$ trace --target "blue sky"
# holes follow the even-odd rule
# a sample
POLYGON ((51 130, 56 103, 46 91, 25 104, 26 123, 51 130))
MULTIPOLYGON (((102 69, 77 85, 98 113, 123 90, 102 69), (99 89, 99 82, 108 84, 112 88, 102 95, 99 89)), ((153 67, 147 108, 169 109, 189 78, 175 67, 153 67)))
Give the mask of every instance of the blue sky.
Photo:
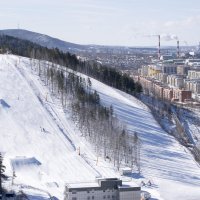
POLYGON ((176 38, 178 37, 182 45, 198 44, 200 40, 200 0, 5 0, 0 0, 0 29, 4 29, 17 28, 19 23, 20 28, 42 33, 71 42, 83 44, 125 45, 128 46, 142 46, 157 45, 157 37, 153 35, 162 34, 162 39, 161 41, 163 45, 176 45, 176 38))

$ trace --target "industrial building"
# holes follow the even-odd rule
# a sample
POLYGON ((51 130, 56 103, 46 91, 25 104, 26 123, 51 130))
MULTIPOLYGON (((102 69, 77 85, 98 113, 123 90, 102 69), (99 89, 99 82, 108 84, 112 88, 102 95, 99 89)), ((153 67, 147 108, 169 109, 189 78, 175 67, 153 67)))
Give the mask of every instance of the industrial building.
POLYGON ((140 200, 141 198, 141 188, 132 182, 128 182, 122 183, 122 180, 121 180, 117 178, 99 178, 101 179, 96 179, 96 182, 82 183, 70 183, 66 184, 65 191, 65 200, 102 200, 106 199, 113 200, 140 200))

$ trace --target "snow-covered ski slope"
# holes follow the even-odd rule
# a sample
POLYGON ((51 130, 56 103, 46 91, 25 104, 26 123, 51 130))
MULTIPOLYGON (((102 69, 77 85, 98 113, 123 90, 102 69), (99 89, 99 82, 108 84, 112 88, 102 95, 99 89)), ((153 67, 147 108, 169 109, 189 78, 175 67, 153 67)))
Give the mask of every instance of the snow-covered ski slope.
MULTIPOLYGON (((64 113, 59 103, 55 99, 50 97, 49 91, 36 74, 31 71, 30 63, 29 59, 10 55, 0 55, 0 151, 4 153, 7 174, 12 175, 12 167, 14 167, 17 176, 14 182, 18 186, 25 188, 27 193, 29 188, 36 193, 45 193, 44 198, 49 195, 63 199, 64 182, 91 181, 100 176, 108 177, 119 176, 109 163, 105 163, 101 158, 96 166, 96 157, 91 148, 84 140, 78 136, 77 131, 78 131, 67 113, 64 113), (81 156, 78 155, 77 150, 81 146, 81 156)), ((147 107, 133 97, 116 90, 91 78, 93 88, 99 92, 102 103, 109 106, 112 104, 116 115, 124 122, 130 131, 137 131, 142 142, 141 162, 142 166, 141 176, 136 176, 136 182, 152 180, 150 181, 154 184, 150 187, 145 187, 142 189, 150 191, 155 199, 164 200, 184 199, 185 200, 200 200, 200 168, 193 158, 189 151, 178 143, 175 139, 162 130, 153 117, 147 107)), ((32 195, 34 200, 34 192, 32 195)))

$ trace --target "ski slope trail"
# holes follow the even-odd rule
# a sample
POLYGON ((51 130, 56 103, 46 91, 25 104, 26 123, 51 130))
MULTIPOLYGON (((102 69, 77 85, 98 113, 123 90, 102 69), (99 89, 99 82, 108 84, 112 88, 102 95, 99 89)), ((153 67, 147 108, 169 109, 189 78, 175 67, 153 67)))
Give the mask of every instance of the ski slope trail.
MULTIPOLYGON (((49 90, 34 72, 31 68, 29 59, 10 55, 0 55, 0 128, 1 132, 0 139, 0 151, 4 153, 7 173, 12 174, 12 166, 16 166, 16 184, 22 184, 41 189, 48 192, 53 196, 63 199, 64 182, 82 182, 94 180, 98 176, 110 177, 119 175, 109 163, 105 163, 102 158, 99 158, 99 163, 96 167, 96 157, 91 147, 84 139, 80 137, 77 128, 71 120, 69 114, 65 113, 55 97, 50 95, 49 90), (80 146, 81 152, 81 156, 78 155, 77 150, 80 146)), ((172 200, 176 199, 193 200, 200 200, 200 169, 198 164, 194 161, 193 157, 187 149, 179 144, 173 137, 168 135, 159 125, 155 120, 147 107, 135 98, 129 95, 108 86, 96 80, 91 78, 92 84, 92 88, 98 92, 102 103, 107 106, 112 105, 115 113, 131 133, 137 132, 141 140, 142 145, 141 154, 141 176, 133 176, 139 184, 142 180, 146 183, 149 179, 153 185, 141 188, 148 191, 152 194, 154 200, 172 200)), ((87 76, 77 73, 80 76, 88 78, 87 76)))
POLYGON ((36 75, 30 73, 28 59, 20 59, 14 56, 0 55, 0 97, 1 101, 0 108, 0 150, 4 156, 4 161, 6 165, 6 173, 11 176, 13 167, 17 177, 15 181, 18 184, 23 184, 49 191, 53 196, 57 196, 59 199, 63 199, 64 185, 67 182, 76 182, 93 181, 98 176, 115 176, 114 170, 108 166, 105 171, 105 166, 95 168, 95 156, 87 145, 83 148, 83 153, 79 156, 76 149, 77 145, 81 145, 75 134, 75 130, 71 122, 66 119, 64 113, 60 107, 56 105, 50 97, 47 103, 43 102, 48 89, 44 86, 36 75))

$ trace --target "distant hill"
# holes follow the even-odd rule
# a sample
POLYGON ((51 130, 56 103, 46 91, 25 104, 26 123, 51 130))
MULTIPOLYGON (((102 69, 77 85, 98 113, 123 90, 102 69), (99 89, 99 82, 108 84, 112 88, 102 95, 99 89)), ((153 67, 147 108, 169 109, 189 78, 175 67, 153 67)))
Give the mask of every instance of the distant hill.
POLYGON ((38 44, 45 47, 52 48, 57 48, 65 52, 75 52, 80 51, 85 49, 86 47, 85 45, 81 45, 68 42, 51 37, 47 35, 29 31, 28 30, 18 29, 9 29, 5 30, 0 30, 0 34, 8 35, 11 36, 22 39, 30 41, 38 44))

